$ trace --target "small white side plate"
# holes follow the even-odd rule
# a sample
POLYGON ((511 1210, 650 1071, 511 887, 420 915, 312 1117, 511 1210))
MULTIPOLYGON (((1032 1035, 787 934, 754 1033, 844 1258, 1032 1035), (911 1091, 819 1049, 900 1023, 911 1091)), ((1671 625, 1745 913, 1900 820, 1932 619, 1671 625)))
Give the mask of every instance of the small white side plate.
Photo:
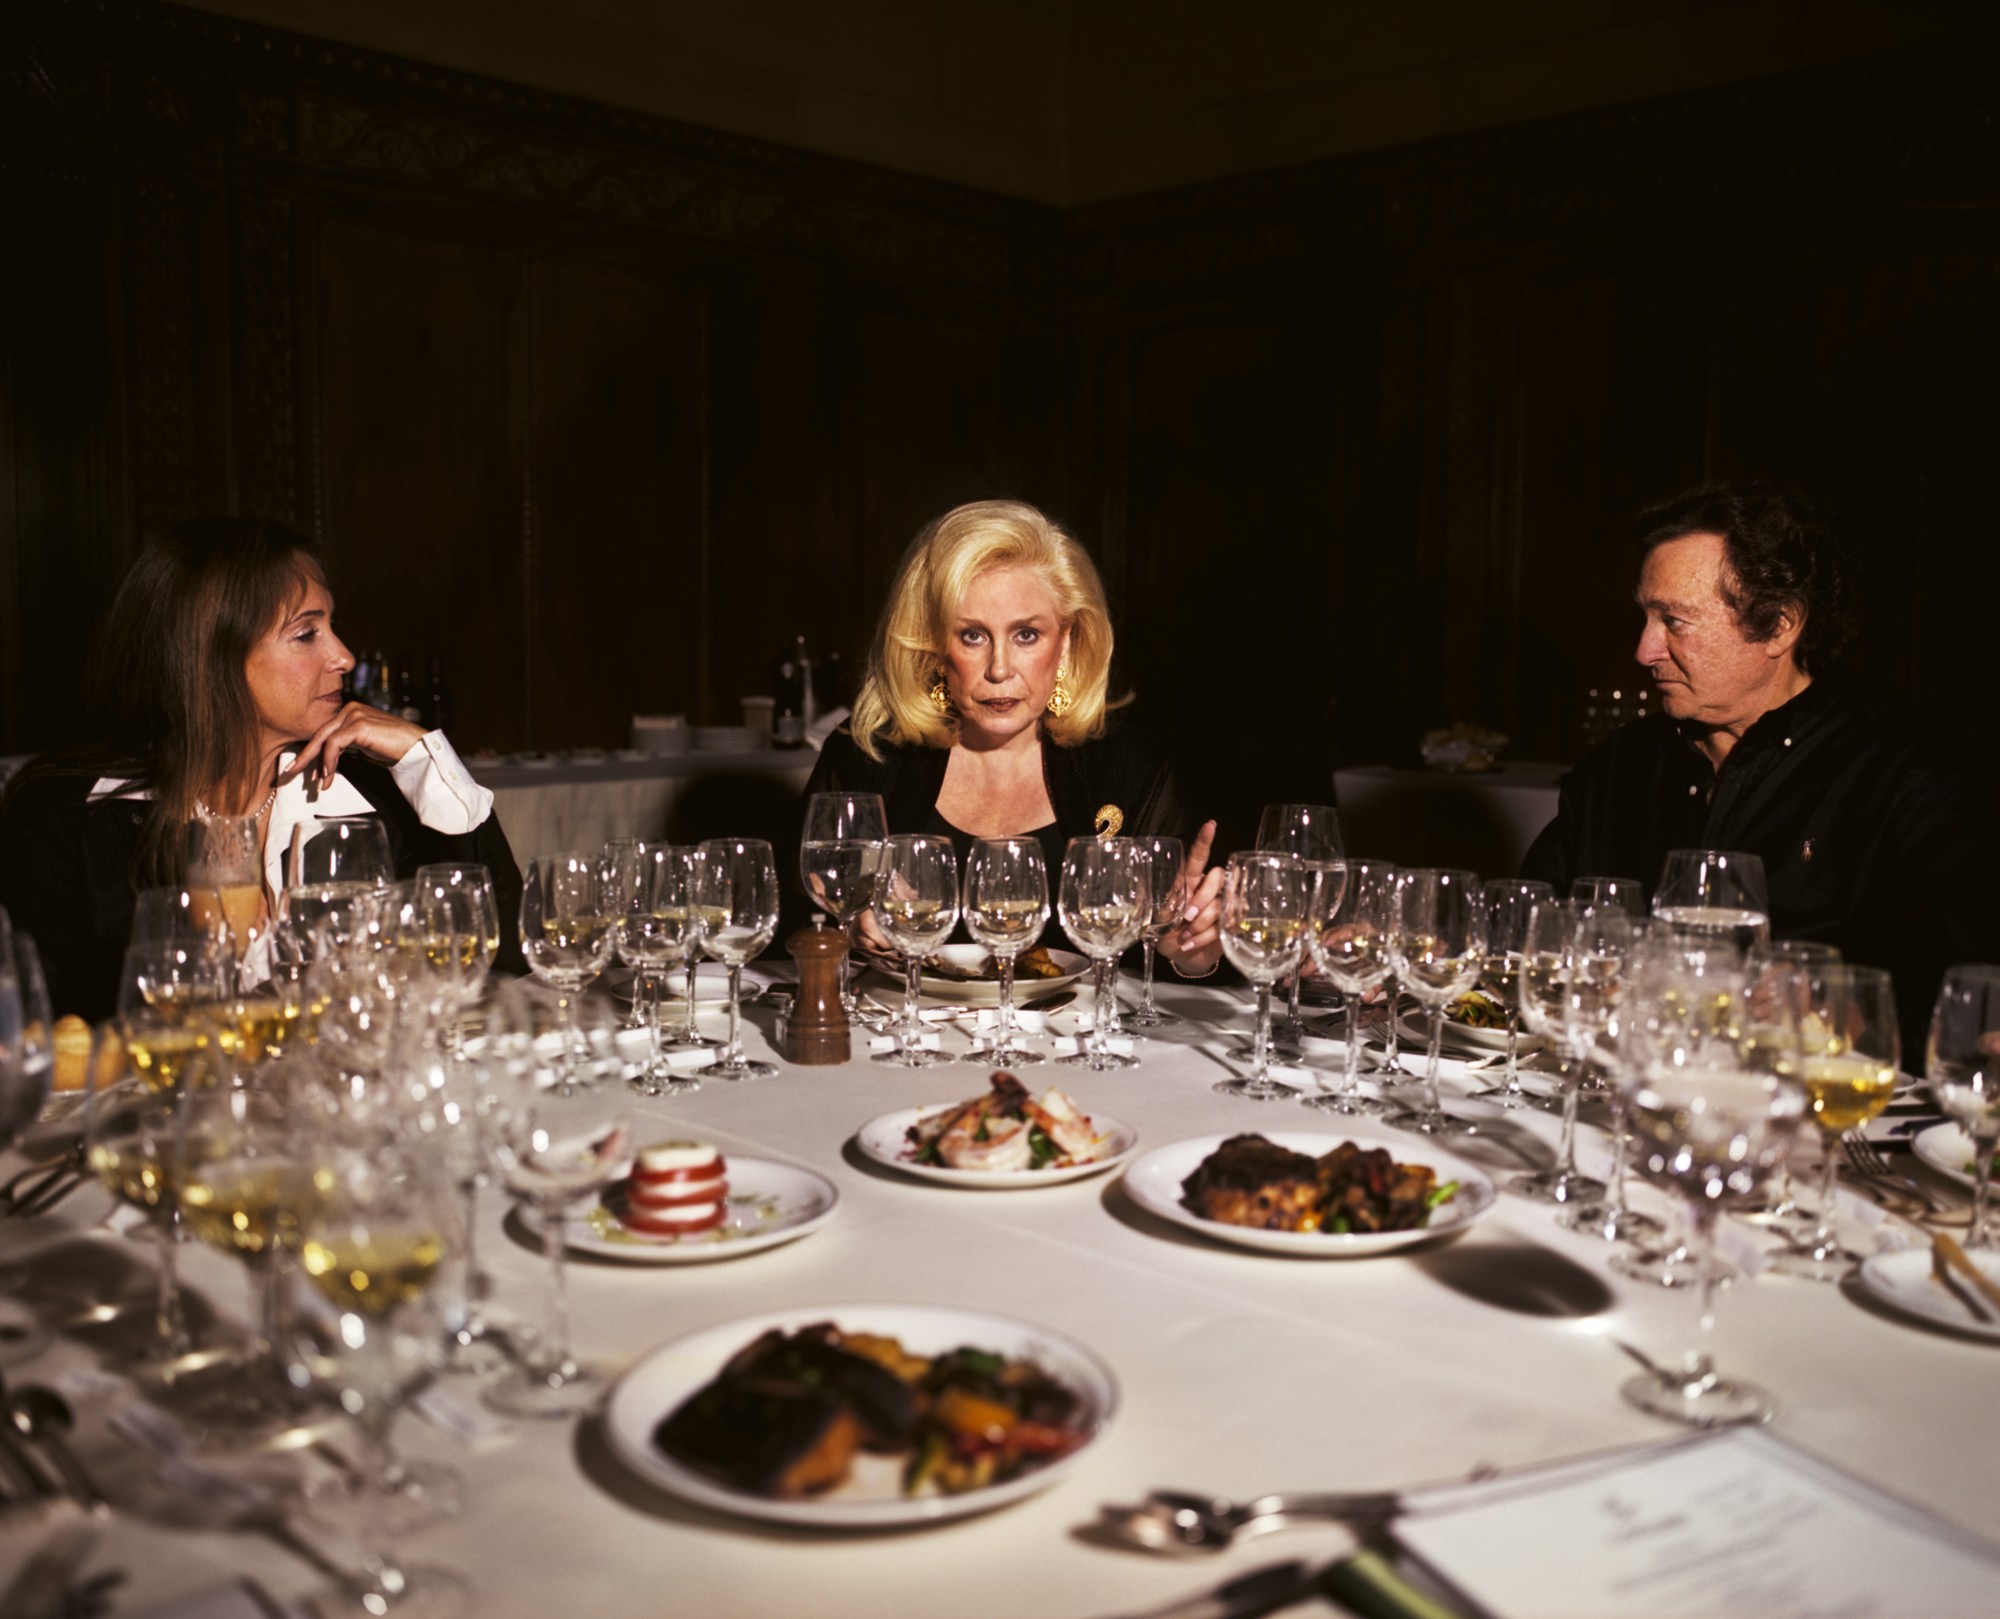
POLYGON ((1912 1140, 1913 1151, 1925 1164, 1961 1185, 1971 1188, 1976 1184, 1971 1167, 1975 1161, 1973 1142, 1963 1127, 1953 1122, 1943 1122, 1918 1133, 1912 1140))
MULTIPOLYGON (((728 1212, 721 1227, 689 1235, 660 1237, 633 1231, 620 1224, 613 1210, 615 1194, 572 1210, 564 1224, 564 1245, 574 1252, 633 1263, 662 1265, 700 1263, 744 1257, 804 1237, 831 1219, 840 1197, 832 1181, 802 1166, 771 1160, 727 1155, 728 1212)), ((541 1214, 531 1203, 518 1211, 524 1227, 539 1238, 544 1232, 541 1214)))
MULTIPOLYGON (((1951 1287, 1935 1279, 1930 1249, 1916 1248, 1871 1256, 1859 1267, 1858 1278, 1868 1292, 1893 1309, 1990 1342, 2000 1342, 2000 1310, 1990 1305, 1960 1276, 1951 1287)), ((1978 1249, 1968 1255, 1989 1279, 2000 1284, 2000 1253, 1978 1249)))
POLYGON ((906 1133, 921 1119, 949 1111, 963 1104, 954 1103, 931 1107, 907 1109, 878 1116, 861 1127, 855 1139, 860 1151, 869 1159, 919 1179, 967 1189, 1018 1189, 1050 1186, 1094 1176, 1125 1162, 1137 1146, 1137 1132, 1124 1122, 1101 1114, 1091 1113, 1092 1121, 1105 1139, 1101 1156, 1086 1163, 1066 1167, 1004 1171, 977 1171, 913 1162, 906 1133))

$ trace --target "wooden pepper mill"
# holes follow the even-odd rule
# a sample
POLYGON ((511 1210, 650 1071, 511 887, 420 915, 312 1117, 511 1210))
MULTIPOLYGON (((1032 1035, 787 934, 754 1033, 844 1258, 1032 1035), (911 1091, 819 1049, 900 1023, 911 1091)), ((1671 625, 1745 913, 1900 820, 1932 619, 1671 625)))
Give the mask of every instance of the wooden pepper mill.
POLYGON ((786 949, 798 964, 799 988, 783 1037, 786 1060, 797 1065, 829 1065, 847 1062, 851 1054, 850 1024, 841 1004, 839 990, 848 944, 845 929, 803 928, 786 939, 786 949))

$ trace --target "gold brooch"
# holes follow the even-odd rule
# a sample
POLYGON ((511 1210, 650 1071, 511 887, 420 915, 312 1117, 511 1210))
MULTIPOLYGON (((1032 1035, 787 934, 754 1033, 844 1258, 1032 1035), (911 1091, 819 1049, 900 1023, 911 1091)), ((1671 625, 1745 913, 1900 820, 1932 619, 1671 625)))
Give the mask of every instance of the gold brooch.
POLYGON ((1097 810, 1094 820, 1094 830, 1099 837, 1110 837, 1118 835, 1123 825, 1123 817, 1122 810, 1114 804, 1106 804, 1097 810))

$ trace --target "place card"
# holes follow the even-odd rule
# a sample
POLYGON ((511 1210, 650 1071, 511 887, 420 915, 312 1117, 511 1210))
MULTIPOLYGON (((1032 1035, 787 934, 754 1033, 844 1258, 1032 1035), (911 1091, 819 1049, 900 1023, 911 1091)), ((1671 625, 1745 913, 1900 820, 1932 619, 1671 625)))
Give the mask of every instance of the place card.
POLYGON ((1721 1614, 1766 1615, 1786 1619, 1853 1619, 1990 1615, 2000 1574, 2000 1550, 1759 1430, 1737 1429, 1497 1480, 1415 1494, 1393 1530, 1398 1541, 1474 1611, 1499 1619, 1702 1619, 1721 1614))
MULTIPOLYGON (((896 1050, 900 1042, 895 1035, 879 1035, 871 1038, 867 1044, 871 1053, 884 1053, 896 1050)), ((927 1032, 919 1037, 918 1043, 922 1048, 934 1050, 941 1049, 941 1040, 939 1034, 927 1032)))

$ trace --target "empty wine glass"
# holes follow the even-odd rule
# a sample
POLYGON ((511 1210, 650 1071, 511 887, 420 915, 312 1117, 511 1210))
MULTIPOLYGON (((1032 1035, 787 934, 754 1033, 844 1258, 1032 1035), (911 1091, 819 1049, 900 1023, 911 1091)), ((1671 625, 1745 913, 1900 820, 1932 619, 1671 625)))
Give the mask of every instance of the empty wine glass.
POLYGON ((800 850, 801 877, 812 905, 828 914, 846 932, 848 949, 842 963, 839 986, 842 1008, 851 1020, 858 1020, 858 1005, 851 985, 858 918, 870 907, 883 859, 883 845, 888 835, 885 806, 879 793, 817 792, 808 798, 800 850))
POLYGON ((1158 1027, 1182 1021, 1177 1014, 1158 1007, 1154 998, 1154 973, 1157 942, 1168 929, 1179 923, 1188 903, 1188 888, 1184 879, 1185 853, 1182 839, 1159 836, 1136 838, 1147 853, 1151 875, 1152 904, 1140 936, 1143 966, 1140 1004, 1125 1020, 1135 1027, 1158 1027))
POLYGON ((291 886, 337 883, 388 884, 395 874, 386 825, 377 815, 320 818, 302 846, 298 873, 290 880, 291 886))
POLYGON ((999 1005, 993 1043, 987 1059, 1011 1067, 1045 1062, 1045 1054, 1024 1044, 1014 1013, 1014 972, 1017 955, 1037 942, 1051 914, 1044 852, 1035 837, 977 839, 969 852, 965 873, 963 913, 970 935, 994 955, 999 979, 999 1005))
POLYGON ((700 946, 702 931, 694 889, 695 866, 686 848, 640 841, 621 864, 618 918, 620 947, 635 973, 635 1003, 645 1005, 651 1044, 648 1064, 630 1082, 644 1095, 684 1094, 699 1088, 699 1079, 676 1070, 667 1058, 662 1028, 665 973, 685 965, 700 946))
POLYGON ((885 936, 904 955, 906 976, 905 1007, 894 1027, 895 1046, 875 1056, 878 1061, 901 1067, 927 1067, 952 1062, 950 1055, 926 1046, 920 1012, 922 961, 950 935, 958 917, 958 875, 955 851, 947 838, 906 834, 887 838, 874 901, 875 916, 885 936))
POLYGON ((1646 1411, 1689 1425, 1706 1427, 1768 1420, 1773 1404, 1762 1388, 1717 1374, 1711 1354, 1715 1294, 1714 1243, 1716 1226, 1726 1203, 1745 1194, 1789 1147, 1807 1108, 1804 1090, 1770 1071, 1749 1066, 1742 1041, 1744 980, 1689 970, 1682 960, 1663 952, 1649 955, 1632 992, 1637 1004, 1622 1020, 1619 1072, 1628 1094, 1641 1174, 1679 1193, 1688 1207, 1699 1274, 1699 1325, 1680 1367, 1643 1372, 1622 1385, 1623 1397, 1646 1411))
POLYGON ((12 931, 4 910, 0 910, 0 1150, 12 1145, 37 1118, 49 1092, 53 1072, 54 1022, 37 951, 29 935, 12 931))
POLYGON ((1477 1130, 1473 1122, 1444 1112, 1440 1102, 1439 1071, 1445 1009, 1475 983, 1486 960, 1485 910, 1479 877, 1467 870, 1419 869, 1405 872, 1397 890, 1397 917, 1389 948, 1400 984, 1428 1011, 1430 1022, 1426 1067, 1427 1106, 1388 1113, 1384 1121, 1395 1127, 1430 1134, 1467 1134, 1477 1130))
POLYGON ((579 1414, 595 1404, 609 1383, 604 1369, 577 1359, 571 1349, 569 1308, 564 1274, 565 1228, 570 1207, 629 1172, 632 1141, 626 1108, 630 1093, 623 1087, 543 1087, 535 1058, 531 1016, 511 991, 496 1000, 489 1016, 489 1041, 499 1073, 493 1136, 494 1157, 508 1189, 538 1212, 549 1271, 550 1300, 547 1325, 533 1350, 516 1369, 486 1389, 484 1398, 498 1409, 525 1416, 561 1417, 579 1414))
POLYGON ((1057 899, 1059 917, 1069 938, 1093 963, 1093 1006, 1091 1028, 1078 1050, 1058 1061, 1099 1071, 1136 1066, 1140 1059, 1111 1045, 1116 1016, 1115 974, 1118 956, 1138 940, 1152 909, 1149 857, 1143 845, 1134 838, 1092 836, 1071 839, 1064 854, 1057 899))
POLYGON ((768 1078, 778 1072, 773 1064, 745 1057, 741 1037, 741 969, 770 945, 778 923, 780 898, 775 862, 770 843, 758 839, 720 838, 700 844, 702 858, 695 876, 695 894, 705 916, 700 948, 728 968, 728 1032, 726 1042, 707 1074, 727 1081, 768 1078))
POLYGON ((1635 919, 1644 918, 1650 913, 1644 883, 1628 876, 1578 876, 1571 882, 1568 897, 1577 903, 1593 907, 1609 907, 1621 910, 1635 919))
POLYGON ((1572 903, 1545 899, 1532 908, 1523 941, 1520 974, 1522 1016, 1530 1029, 1557 1042, 1564 1050, 1562 1128, 1556 1163, 1551 1169, 1517 1176, 1506 1184, 1513 1192, 1542 1201, 1570 1204, 1605 1193, 1605 1183, 1578 1173, 1575 1155, 1577 1111, 1591 1051, 1612 1020, 1624 961, 1631 944, 1630 923, 1621 912, 1592 910, 1572 903))
POLYGON ((1768 892, 1763 864, 1757 855, 1731 851, 1679 849, 1668 852, 1652 903, 1653 918, 1688 939, 1725 939, 1745 954, 1768 944, 1770 933, 1768 892))
POLYGON ((452 1468, 402 1458, 390 1441, 394 1420, 442 1369, 439 1279, 455 1244, 452 1205, 428 1163, 411 1143, 397 1148, 336 1148, 319 1153, 314 1178, 319 1195, 300 1221, 300 1268, 331 1317, 323 1330, 296 1337, 293 1364, 303 1376, 333 1393, 363 1439, 358 1478, 338 1497, 315 1492, 315 1511, 353 1512, 367 1554, 334 1591, 315 1593, 314 1611, 327 1615, 428 1619, 465 1612, 470 1588, 456 1571, 406 1564, 387 1551, 387 1541, 409 1529, 457 1514, 463 1486, 452 1468))
POLYGON ((1810 979, 1813 1000, 1799 1018, 1796 1078, 1806 1092, 1813 1122, 1818 1126, 1822 1158, 1817 1221, 1813 1229, 1771 1257, 1773 1269, 1810 1280, 1837 1281, 1864 1257, 1844 1247, 1839 1239, 1834 1181, 1840 1157, 1839 1137, 1882 1113, 1894 1095, 1900 1062, 1900 1034, 1891 980, 1881 969, 1843 964, 1826 968, 1810 979))
POLYGON ((613 945, 612 918, 607 914, 600 861, 592 855, 571 852, 531 862, 525 874, 520 923, 524 956, 532 974, 554 991, 562 1049, 555 1062, 558 1083, 566 1088, 588 1075, 595 1059, 579 1028, 576 1004, 585 987, 610 961, 613 945))
MULTIPOLYGON (((1307 804, 1270 804, 1261 813, 1256 848, 1260 851, 1291 854, 1310 863, 1337 861, 1344 855, 1337 814, 1332 806, 1307 804)), ((1300 1011, 1302 980, 1299 970, 1294 969, 1288 988, 1286 1017, 1274 1034, 1281 1043, 1297 1048, 1305 1033, 1300 1011)))
POLYGON ((1475 1090, 1471 1094, 1506 1109, 1524 1107, 1531 1101, 1520 1084, 1518 1062, 1520 1023, 1520 969, 1528 919, 1536 903, 1554 898, 1551 885, 1537 880, 1491 879, 1484 885, 1483 896, 1486 914, 1486 950, 1479 976, 1479 986, 1501 1003, 1507 1015, 1507 1058, 1503 1083, 1475 1090))
POLYGON ((1927 1039, 1926 1074, 1933 1097, 1944 1112, 1959 1124, 1970 1140, 1974 1189, 1971 1223, 1965 1243, 1966 1248, 1994 1247, 1995 1236, 1990 1216, 1990 1194, 1996 1149, 2000 1149, 2000 966, 1958 964, 1947 971, 1936 1001, 1927 1039))
MULTIPOLYGON (((628 896, 627 887, 631 870, 630 857, 640 840, 622 837, 605 840, 600 855, 606 888, 607 912, 616 919, 623 912, 628 896)), ((645 977, 626 954, 623 933, 613 922, 613 957, 620 964, 633 972, 631 1005, 618 1026, 622 1030, 637 1032, 648 1027, 644 1001, 645 977)))
POLYGON ((1306 1098, 1305 1106, 1350 1115, 1383 1112, 1389 1105, 1359 1091, 1362 1050, 1360 1021, 1363 999, 1383 983, 1390 972, 1389 941, 1394 925, 1395 867, 1382 861, 1351 860, 1326 864, 1316 869, 1307 942, 1313 960, 1345 998, 1346 1056, 1341 1087, 1306 1098))
POLYGON ((1287 972, 1297 969, 1305 948, 1313 887, 1313 869, 1295 855, 1241 850, 1226 863, 1221 905, 1220 934, 1223 952, 1235 968, 1252 983, 1257 998, 1250 1073, 1217 1083, 1212 1088, 1222 1093, 1256 1100, 1277 1099, 1291 1095, 1290 1089, 1274 1080, 1269 1073, 1272 986, 1287 972))

